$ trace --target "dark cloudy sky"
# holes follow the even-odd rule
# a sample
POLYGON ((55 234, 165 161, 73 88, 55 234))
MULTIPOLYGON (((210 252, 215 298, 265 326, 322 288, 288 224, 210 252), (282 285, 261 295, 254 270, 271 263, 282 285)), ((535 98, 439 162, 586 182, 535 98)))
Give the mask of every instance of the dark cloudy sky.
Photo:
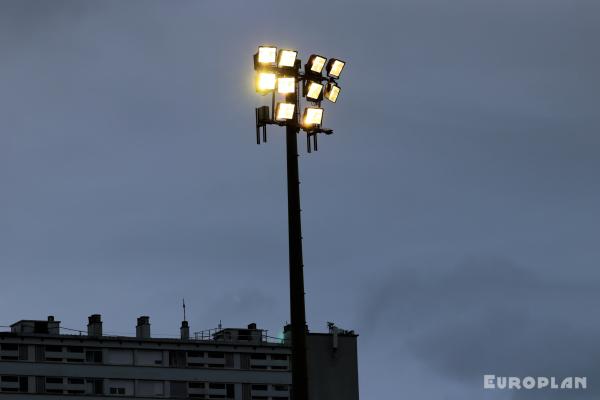
POLYGON ((304 59, 313 52, 347 60, 339 103, 326 106, 325 122, 337 132, 321 140, 319 153, 300 151, 308 319, 311 330, 324 331, 328 320, 359 333, 360 390, 362 399, 496 399, 579 398, 574 394, 483 392, 483 375, 588 375, 590 388, 580 398, 591 398, 600 392, 600 179, 600 4, 597 0, 313 1, 46 1, 0 0, 0 325, 54 314, 66 327, 84 329, 88 314, 102 313, 106 331, 132 335, 137 315, 150 315, 154 335, 178 335, 181 297, 186 297, 192 330, 256 323, 276 334, 288 318, 286 194, 283 131, 271 128, 268 145, 254 144, 254 108, 265 100, 253 92, 252 55, 261 42, 298 49, 304 59))

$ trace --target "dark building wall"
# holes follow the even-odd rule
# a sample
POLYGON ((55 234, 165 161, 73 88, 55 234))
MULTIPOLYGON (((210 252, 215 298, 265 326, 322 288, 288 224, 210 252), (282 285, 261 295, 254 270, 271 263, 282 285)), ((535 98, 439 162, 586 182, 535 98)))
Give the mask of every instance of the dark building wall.
POLYGON ((308 366, 309 394, 310 400, 359 400, 358 381, 357 340, 356 335, 338 335, 337 342, 337 350, 334 346, 333 334, 309 334, 307 340, 308 366))

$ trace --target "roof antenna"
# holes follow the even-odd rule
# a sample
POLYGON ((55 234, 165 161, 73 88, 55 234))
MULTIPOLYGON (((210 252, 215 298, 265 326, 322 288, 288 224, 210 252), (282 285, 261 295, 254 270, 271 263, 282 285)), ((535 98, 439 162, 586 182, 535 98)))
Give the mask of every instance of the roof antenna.
POLYGON ((220 319, 219 322, 218 328, 219 330, 222 329, 222 324, 220 319))
POLYGON ((186 321, 186 309, 185 300, 184 297, 182 302, 183 310, 183 321, 186 321))

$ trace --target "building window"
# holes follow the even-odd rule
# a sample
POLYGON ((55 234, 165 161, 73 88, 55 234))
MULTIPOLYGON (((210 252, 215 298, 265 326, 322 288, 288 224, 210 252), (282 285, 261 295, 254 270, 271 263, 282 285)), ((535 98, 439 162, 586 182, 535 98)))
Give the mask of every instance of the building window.
POLYGON ((209 385, 209 389, 225 389, 225 384, 219 383, 210 383, 209 385))
POLYGON ((102 363, 102 351, 100 350, 96 350, 92 351, 87 351, 86 354, 86 362, 91 363, 102 363))
POLYGON ((5 351, 17 351, 18 349, 18 344, 6 343, 0 345, 0 350, 5 351))
POLYGON ((110 394, 117 395, 125 395, 125 388, 121 387, 111 387, 109 390, 110 394))
POLYGON ((205 383, 203 382, 189 382, 189 388, 196 388, 203 389, 205 385, 205 383))
POLYGON ((235 395, 235 391, 234 388, 235 388, 234 384, 227 384, 226 387, 226 397, 229 399, 234 399, 235 395))
POLYGON ((92 390, 91 394, 103 394, 104 390, 103 380, 101 379, 87 379, 87 384, 91 384, 91 388, 92 390))
POLYGON ((277 391, 286 391, 288 390, 287 386, 283 385, 273 385, 274 390, 277 391))
POLYGON ((250 358, 253 360, 265 360, 267 359, 266 354, 262 354, 259 353, 255 354, 251 354, 250 358))
POLYGON ((2 376, 0 379, 1 382, 18 382, 18 376, 2 376))
POLYGON ((46 351, 49 352, 62 352, 62 346, 51 345, 47 345, 45 348, 46 351))
POLYGON ((188 357, 204 357, 204 352, 202 351, 187 351, 188 357))
POLYGON ((19 379, 19 391, 22 392, 27 393, 29 390, 28 386, 29 380, 30 379, 26 376, 20 376, 19 379))
POLYGON ((46 383, 57 384, 62 384, 63 382, 63 378, 61 377, 46 377, 46 383))
POLYGON ((68 383, 71 384, 84 384, 84 379, 82 378, 68 378, 68 383))
POLYGON ((288 355, 284 354, 271 354, 271 360, 276 360, 287 361, 288 359, 288 355))
POLYGON ((224 358, 224 353, 222 352, 208 352, 208 357, 211 358, 224 358))
POLYGON ((252 390, 261 391, 266 391, 268 388, 266 384, 254 384, 251 386, 252 390))

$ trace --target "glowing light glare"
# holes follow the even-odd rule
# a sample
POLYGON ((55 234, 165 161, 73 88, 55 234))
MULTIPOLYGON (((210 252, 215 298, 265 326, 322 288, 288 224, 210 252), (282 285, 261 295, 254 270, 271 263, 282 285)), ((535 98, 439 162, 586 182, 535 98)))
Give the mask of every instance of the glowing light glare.
POLYGON ((336 102, 338 97, 341 90, 337 85, 330 83, 327 86, 325 93, 325 97, 330 101, 334 103, 336 102))
POLYGON ((313 55, 311 58, 310 64, 310 70, 315 73, 320 74, 325 66, 326 58, 317 55, 313 55))
POLYGON ((328 65, 328 74, 333 77, 338 79, 345 65, 345 62, 336 59, 332 59, 328 65))
POLYGON ((274 90, 276 85, 276 75, 273 73, 270 73, 262 72, 258 74, 257 85, 257 90, 262 92, 267 91, 274 90))
POLYGON ((295 78, 285 77, 281 77, 283 78, 278 78, 277 83, 278 89, 278 93, 283 94, 294 93, 295 91, 295 78))
POLYGON ((322 121, 323 115, 323 109, 321 108, 313 107, 309 107, 307 108, 306 108, 304 113, 303 124, 306 126, 320 125, 322 121))
POLYGON ((275 63, 276 59, 276 51, 277 53, 276 47, 268 46, 259 46, 258 57, 258 62, 262 64, 270 64, 275 63))
POLYGON ((318 100, 322 97, 321 96, 323 85, 316 82, 310 82, 308 86, 306 97, 310 100, 318 100))
POLYGON ((282 121, 285 120, 289 120, 293 119, 294 116, 295 104, 291 103, 279 103, 277 104, 276 115, 276 120, 282 121))
POLYGON ((297 51, 289 50, 280 50, 279 55, 278 67, 294 67, 296 59, 297 53, 297 51))

